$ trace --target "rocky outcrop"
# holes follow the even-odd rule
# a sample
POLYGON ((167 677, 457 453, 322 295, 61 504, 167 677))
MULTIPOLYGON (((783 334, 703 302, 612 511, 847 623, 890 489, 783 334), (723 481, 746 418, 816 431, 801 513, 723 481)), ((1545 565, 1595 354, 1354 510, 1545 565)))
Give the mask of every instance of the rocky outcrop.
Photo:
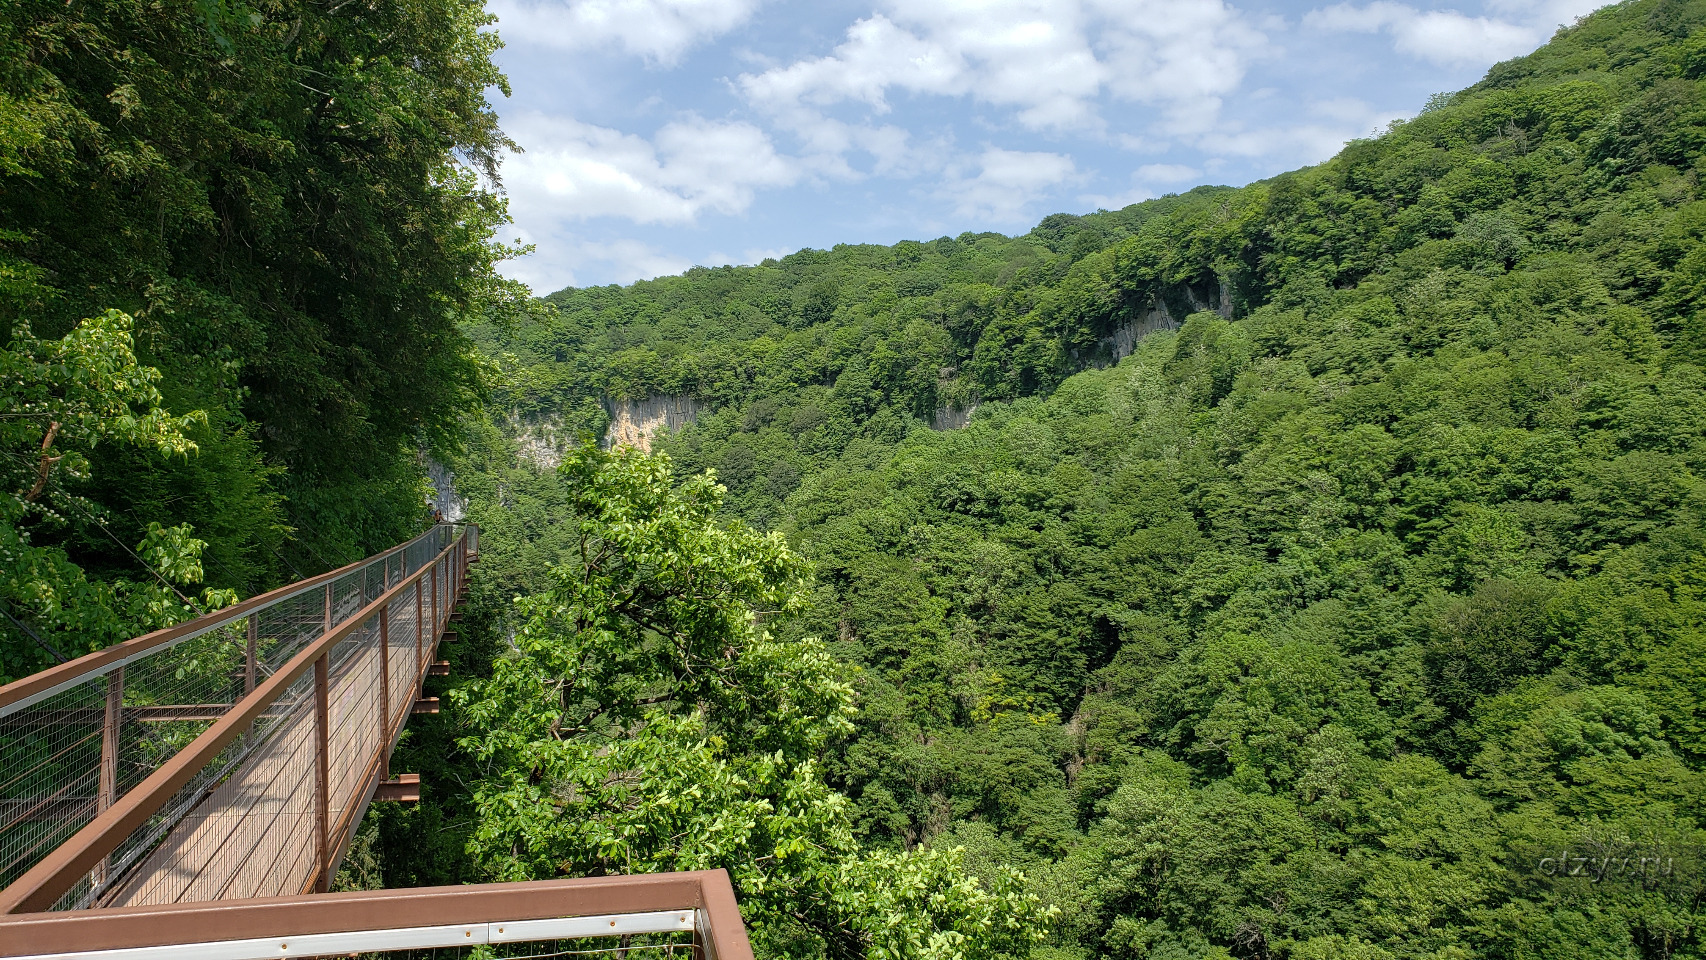
POLYGON ((936 408, 931 418, 930 426, 937 431, 961 429, 969 423, 979 404, 979 398, 975 387, 960 381, 958 366, 938 367, 937 396, 941 401, 936 408))
POLYGON ((675 431, 694 421, 701 410, 700 404, 689 396, 654 396, 641 400, 611 401, 607 403, 610 421, 605 438, 605 447, 612 449, 625 446, 635 448, 643 452, 650 452, 652 440, 660 430, 675 431))
POLYGON ((465 518, 468 504, 467 499, 459 495, 455 489, 453 471, 429 457, 426 461, 427 477, 434 490, 429 504, 442 519, 449 522, 459 522, 465 518))
POLYGON ((931 422, 931 427, 938 431, 959 429, 965 427, 970 421, 978 406, 975 401, 965 406, 953 405, 939 406, 934 413, 931 422))
POLYGON ((510 432, 517 442, 517 458, 543 471, 555 470, 560 463, 569 442, 561 417, 548 417, 534 421, 523 422, 518 418, 510 417, 510 432))
POLYGON ((1150 309, 1135 319, 1114 329, 1110 335, 1099 340, 1098 346, 1109 353, 1115 363, 1134 352, 1137 344, 1147 335, 1159 330, 1176 330, 1180 324, 1158 299, 1153 301, 1150 309))
POLYGON ((1212 311, 1227 319, 1232 317, 1231 291, 1224 281, 1217 280, 1209 284, 1181 286, 1170 292, 1168 296, 1154 296, 1146 310, 1098 341, 1099 352, 1105 352, 1116 363, 1132 353, 1145 336, 1159 330, 1176 330, 1190 314, 1205 311, 1212 311))

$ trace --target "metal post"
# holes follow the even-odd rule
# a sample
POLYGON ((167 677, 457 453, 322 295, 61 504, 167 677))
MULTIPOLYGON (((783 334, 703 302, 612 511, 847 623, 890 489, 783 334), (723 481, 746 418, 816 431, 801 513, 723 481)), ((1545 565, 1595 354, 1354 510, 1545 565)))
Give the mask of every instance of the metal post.
MULTIPOLYGON (((97 800, 97 814, 110 808, 116 800, 117 784, 117 760, 120 743, 124 670, 122 666, 112 670, 107 677, 105 706, 101 739, 101 751, 97 800)), ((92 873, 92 879, 98 885, 106 880, 111 857, 103 857, 92 873)))
POLYGON ((421 581, 417 579, 415 585, 415 615, 416 663, 416 677, 420 675, 422 667, 423 651, 423 594, 421 581))
POLYGON ((105 707, 101 746, 101 761, 98 792, 98 811, 103 812, 111 806, 116 798, 116 772, 121 720, 124 673, 124 668, 120 666, 112 670, 107 677, 105 707))
POLYGON ((380 782, 390 780, 389 764, 390 752, 390 729, 391 717, 390 710, 389 625, 388 604, 379 611, 380 658, 379 725, 381 760, 380 782))
POLYGON ((320 892, 328 891, 330 883, 329 873, 331 854, 329 832, 329 771, 328 740, 329 718, 328 663, 329 653, 320 655, 314 664, 315 730, 315 747, 316 751, 314 828, 315 848, 317 859, 315 889, 320 892))
POLYGON ((259 611, 249 615, 246 632, 244 690, 245 696, 253 691, 256 683, 257 672, 258 624, 259 611))

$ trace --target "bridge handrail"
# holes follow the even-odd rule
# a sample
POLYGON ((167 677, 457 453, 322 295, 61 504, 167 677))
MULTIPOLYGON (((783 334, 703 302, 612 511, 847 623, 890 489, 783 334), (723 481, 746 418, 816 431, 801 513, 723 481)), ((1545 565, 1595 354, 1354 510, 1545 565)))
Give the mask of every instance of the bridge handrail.
POLYGON ((81 683, 103 675, 116 668, 246 618, 258 609, 275 605, 317 589, 359 568, 388 559, 455 526, 451 524, 439 524, 411 540, 382 552, 325 573, 289 584, 194 619, 110 646, 18 680, 0 687, 0 719, 81 683))
MULTIPOLYGON (((259 956, 318 952, 311 941, 329 941, 373 939, 372 932, 392 934, 399 947, 422 928, 489 927, 500 935, 506 926, 539 927, 542 921, 594 917, 623 933, 632 931, 634 915, 662 911, 691 911, 696 955, 708 960, 752 960, 753 955, 728 873, 719 869, 689 872, 385 890, 50 913, 0 917, 0 957, 111 957, 109 951, 156 955, 228 945, 227 955, 239 955, 265 937, 286 949, 253 952, 259 956)), ((597 936, 589 930, 606 926, 582 922, 573 930, 540 935, 511 935, 510 940, 597 936)), ((487 941, 453 929, 446 945, 487 941)), ((360 945, 362 951, 385 949, 384 943, 360 945)), ((354 946, 334 952, 354 955, 354 946)))

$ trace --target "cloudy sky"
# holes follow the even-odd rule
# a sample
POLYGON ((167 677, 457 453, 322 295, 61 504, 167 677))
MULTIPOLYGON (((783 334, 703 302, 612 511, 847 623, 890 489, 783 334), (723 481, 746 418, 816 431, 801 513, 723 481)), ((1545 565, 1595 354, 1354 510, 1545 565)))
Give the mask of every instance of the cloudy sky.
POLYGON ((1228 0, 488 0, 506 46, 499 56, 515 95, 496 100, 505 130, 525 149, 502 168, 518 238, 538 249, 505 269, 540 292, 677 273, 695 264, 752 263, 808 246, 921 239, 984 230, 1021 234, 1045 214, 1112 208, 1205 183, 1241 184, 1329 158, 1343 143, 1415 113, 1430 94, 1470 85, 1494 62, 1531 50, 1600 0, 1463 0, 1453 6, 1353 0, 1329 4, 1228 0))

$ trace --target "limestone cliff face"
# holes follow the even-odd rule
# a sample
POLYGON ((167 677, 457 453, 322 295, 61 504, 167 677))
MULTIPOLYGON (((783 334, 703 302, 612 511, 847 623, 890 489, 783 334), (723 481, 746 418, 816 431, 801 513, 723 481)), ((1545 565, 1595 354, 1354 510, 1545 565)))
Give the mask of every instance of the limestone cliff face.
POLYGON ((1147 311, 1135 319, 1118 327, 1109 336, 1099 340, 1099 346, 1110 353, 1115 363, 1132 353, 1145 336, 1159 330, 1176 330, 1181 323, 1156 299, 1147 311))
POLYGON ((691 397, 677 396, 655 396, 640 400, 609 401, 610 423, 605 436, 605 446, 611 449, 626 446, 650 453, 652 440, 660 430, 675 431, 694 421, 701 410, 700 404, 691 397))
POLYGON ((979 404, 979 398, 974 386, 960 382, 958 366, 945 366, 938 369, 937 394, 941 401, 933 413, 930 423, 931 428, 939 431, 960 429, 968 425, 979 404))
POLYGON ((954 405, 943 405, 938 407, 934 413, 931 423, 932 428, 939 431, 960 429, 968 425, 979 404, 974 401, 964 406, 954 405))
POLYGON ((1145 336, 1158 330, 1176 330, 1190 314, 1210 310, 1230 320, 1232 313, 1231 293, 1223 280, 1210 284, 1182 286, 1165 297, 1155 295, 1146 310, 1099 341, 1098 347, 1110 355, 1114 363, 1131 354, 1145 336))
POLYGON ((466 515, 468 501, 456 491, 454 484, 454 474, 447 467, 428 457, 426 461, 427 477, 433 488, 430 506, 440 514, 444 520, 451 522, 460 522, 466 515))
POLYGON ((509 424, 511 436, 516 439, 518 458, 542 471, 553 471, 561 462, 569 441, 564 425, 560 417, 547 417, 541 420, 524 422, 512 416, 509 424))

